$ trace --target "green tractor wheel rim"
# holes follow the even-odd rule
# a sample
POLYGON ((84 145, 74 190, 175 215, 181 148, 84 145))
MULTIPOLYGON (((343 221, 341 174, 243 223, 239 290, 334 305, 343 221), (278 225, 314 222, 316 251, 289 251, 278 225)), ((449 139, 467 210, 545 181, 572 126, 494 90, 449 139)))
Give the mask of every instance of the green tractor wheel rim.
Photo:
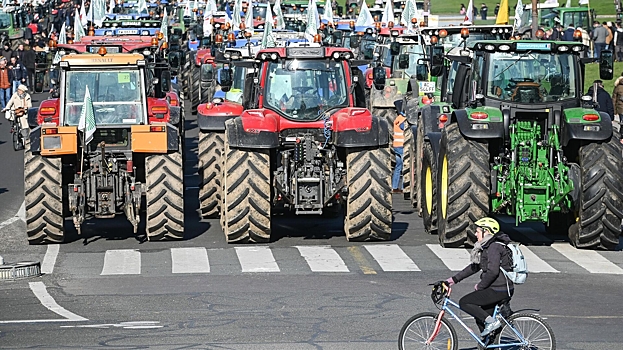
POLYGON ((433 197, 432 199, 433 194, 432 187, 432 175, 430 166, 427 166, 426 171, 425 183, 426 189, 425 187, 426 195, 426 202, 427 212, 429 216, 432 214, 432 205, 433 197))
POLYGON ((448 172, 447 157, 448 156, 444 155, 442 163, 441 184, 440 190, 441 198, 441 206, 442 218, 446 219, 447 204, 448 200, 448 172))

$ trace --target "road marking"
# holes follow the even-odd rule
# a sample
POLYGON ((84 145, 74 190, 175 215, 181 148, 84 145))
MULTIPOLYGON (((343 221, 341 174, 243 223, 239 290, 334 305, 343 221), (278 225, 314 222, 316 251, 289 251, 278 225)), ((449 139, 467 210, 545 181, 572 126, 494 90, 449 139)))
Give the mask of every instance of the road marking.
POLYGON ((552 247, 567 258, 591 273, 604 274, 623 274, 623 269, 622 269, 595 251, 583 250, 579 250, 565 243, 561 244, 553 244, 552 247))
POLYGON ((458 248, 444 248, 438 245, 434 244, 427 244, 427 246, 436 256, 440 258, 445 265, 452 271, 460 271, 470 264, 470 254, 467 250, 458 248))
POLYGON ((25 320, 18 320, 0 321, 0 324, 21 323, 34 323, 57 322, 65 322, 88 321, 88 319, 73 313, 60 306, 52 297, 48 292, 43 282, 30 282, 29 286, 33 293, 41 303, 45 307, 51 311, 65 318, 63 319, 47 319, 25 320))
POLYGON ((263 246, 258 246, 256 247, 235 247, 235 250, 242 268, 242 272, 281 272, 269 247, 263 246))
POLYGON ((397 244, 389 244, 387 245, 364 245, 365 249, 370 253, 379 264, 384 271, 421 271, 418 267, 397 244))
POLYGON ((0 229, 20 220, 25 222, 25 202, 23 202, 18 210, 18 212, 12 217, 0 223, 0 229))
POLYGON ((141 259, 139 251, 130 249, 131 250, 107 250, 104 259, 104 264, 101 274, 102 275, 137 274, 141 274, 141 259))
POLYGON ((52 274, 56 261, 59 251, 60 246, 57 244, 52 244, 47 246, 47 249, 43 261, 41 268, 41 272, 44 274, 52 274))
POLYGON ((117 324, 103 324, 81 325, 73 326, 75 325, 69 325, 61 326, 61 328, 90 328, 107 329, 111 328, 136 329, 147 329, 162 328, 165 326, 158 325, 159 321, 134 321, 130 322, 121 322, 117 324))
POLYGON ((375 270, 368 264, 368 262, 362 253, 359 247, 355 246, 351 246, 347 248, 357 263, 364 274, 377 274, 375 270))
POLYGON ((305 259, 313 272, 349 272, 348 268, 337 252, 329 246, 296 246, 300 253, 305 259))
POLYGON ((561 272, 557 270, 540 258, 533 252, 525 246, 521 246, 520 248, 525 257, 529 273, 558 273, 561 272))
POLYGON ((210 273, 210 267, 206 248, 201 247, 197 247, 195 248, 171 248, 172 266, 172 273, 210 273))

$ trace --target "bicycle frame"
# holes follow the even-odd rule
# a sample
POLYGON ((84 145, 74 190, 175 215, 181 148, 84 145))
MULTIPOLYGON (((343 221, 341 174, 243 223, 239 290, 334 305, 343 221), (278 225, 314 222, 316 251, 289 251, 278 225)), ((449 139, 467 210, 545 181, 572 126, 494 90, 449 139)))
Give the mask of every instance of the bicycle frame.
MULTIPOLYGON (((426 343, 429 344, 435 339, 441 327, 441 320, 446 312, 453 318, 458 321, 461 326, 467 331, 478 344, 484 348, 502 348, 516 346, 526 346, 530 344, 525 339, 504 317, 500 316, 504 323, 509 326, 518 338, 521 339, 522 342, 497 345, 496 344, 486 345, 475 332, 461 320, 451 308, 452 307, 461 310, 459 305, 446 296, 444 299, 442 307, 436 322, 435 329, 433 333, 426 343)), ((500 306, 496 305, 493 315, 494 318, 498 317, 499 307, 500 306)))

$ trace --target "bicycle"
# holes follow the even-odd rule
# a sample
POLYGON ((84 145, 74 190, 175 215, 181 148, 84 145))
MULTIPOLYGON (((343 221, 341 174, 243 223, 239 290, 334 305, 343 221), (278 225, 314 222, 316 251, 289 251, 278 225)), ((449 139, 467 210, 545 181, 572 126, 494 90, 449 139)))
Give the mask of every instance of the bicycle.
POLYGON ((10 110, 11 116, 12 116, 11 121, 11 130, 14 151, 24 150, 25 144, 23 129, 20 124, 19 117, 15 115, 15 110, 10 110))
POLYGON ((450 299, 451 289, 446 281, 433 284, 433 290, 431 296, 435 304, 440 311, 438 314, 429 312, 421 313, 410 318, 402 327, 399 337, 399 350, 416 349, 439 349, 458 350, 458 341, 455 327, 444 316, 446 312, 453 318, 477 341, 479 349, 540 349, 555 350, 556 344, 555 337, 551 328, 540 316, 534 314, 522 313, 515 314, 510 310, 509 299, 498 304, 494 310, 493 317, 501 320, 502 326, 490 334, 482 338, 468 327, 453 311, 451 307, 461 310, 458 304, 450 299))

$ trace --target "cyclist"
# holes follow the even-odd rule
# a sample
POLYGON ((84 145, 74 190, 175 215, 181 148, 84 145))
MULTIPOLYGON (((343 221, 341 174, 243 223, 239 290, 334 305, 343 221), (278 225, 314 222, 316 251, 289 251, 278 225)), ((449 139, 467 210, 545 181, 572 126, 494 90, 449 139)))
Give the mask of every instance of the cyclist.
POLYGON ((512 271, 512 255, 505 245, 510 242, 510 238, 500 230, 499 222, 491 218, 485 217, 475 222, 477 240, 471 252, 470 257, 471 264, 446 281, 450 285, 458 283, 466 278, 475 274, 482 270, 479 283, 475 285, 474 291, 462 297, 459 302, 461 309, 474 317, 483 337, 501 326, 501 321, 494 319, 492 315, 496 305, 511 298, 514 292, 514 287, 512 281, 508 280, 500 268, 508 271, 512 271))
MULTIPOLYGON (((29 127, 27 119, 27 110, 32 107, 31 97, 28 93, 28 88, 22 84, 18 86, 17 91, 13 95, 2 112, 6 112, 13 109, 16 119, 17 117, 24 136, 25 138, 27 135, 27 131, 29 127)), ((12 120, 13 117, 9 111, 6 115, 6 119, 12 120)))

